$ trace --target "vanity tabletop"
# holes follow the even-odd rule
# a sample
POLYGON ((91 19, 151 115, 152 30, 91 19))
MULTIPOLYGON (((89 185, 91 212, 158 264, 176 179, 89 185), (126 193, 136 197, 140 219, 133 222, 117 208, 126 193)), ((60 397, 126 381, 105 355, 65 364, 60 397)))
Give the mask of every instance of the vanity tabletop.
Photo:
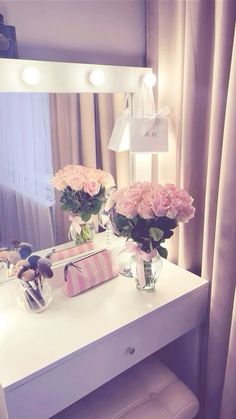
MULTIPOLYGON (((208 287, 207 281, 169 262, 164 259, 162 271, 154 292, 145 292, 137 289, 134 280, 120 275, 115 278, 72 298, 65 296, 60 288, 53 291, 53 300, 51 304, 45 311, 38 314, 33 314, 21 311, 15 303, 0 309, 0 381, 5 391, 9 391, 50 369, 55 368, 58 363, 62 363, 75 356, 80 352, 87 350, 113 333, 125 328, 143 319, 154 311, 160 311, 193 293, 199 292, 208 287)), ((14 292, 15 281, 6 285, 10 292, 14 292)))

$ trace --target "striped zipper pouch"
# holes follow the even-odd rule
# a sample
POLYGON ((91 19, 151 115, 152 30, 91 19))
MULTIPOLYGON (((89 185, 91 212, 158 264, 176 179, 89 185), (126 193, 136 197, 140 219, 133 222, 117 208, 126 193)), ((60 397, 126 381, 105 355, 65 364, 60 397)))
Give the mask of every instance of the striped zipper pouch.
POLYGON ((116 264, 113 259, 111 252, 106 249, 102 250, 87 256, 83 257, 76 261, 70 262, 66 264, 64 270, 65 284, 63 289, 65 294, 70 297, 74 296, 88 289, 106 281, 115 277, 118 276, 118 268, 116 264))

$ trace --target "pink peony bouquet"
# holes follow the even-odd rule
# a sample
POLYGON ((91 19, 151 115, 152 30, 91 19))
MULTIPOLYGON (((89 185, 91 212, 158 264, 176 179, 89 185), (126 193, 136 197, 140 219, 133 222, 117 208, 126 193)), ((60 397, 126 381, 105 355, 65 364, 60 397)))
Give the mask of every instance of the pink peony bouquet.
POLYGON ((114 179, 111 174, 99 169, 87 168, 80 165, 67 165, 56 173, 52 180, 53 186, 62 193, 61 199, 61 206, 62 210, 71 212, 75 215, 79 215, 82 221, 86 222, 90 220, 91 216, 98 214, 102 206, 106 200, 107 191, 115 185, 114 179))
POLYGON ((134 240, 142 251, 149 253, 156 249, 161 257, 167 257, 167 250, 160 245, 173 235, 173 229, 177 227, 179 222, 187 223, 190 219, 194 217, 195 209, 192 205, 194 199, 184 190, 178 188, 172 184, 161 185, 149 182, 137 182, 132 185, 116 191, 111 195, 114 202, 114 206, 112 212, 112 223, 117 234, 134 240))

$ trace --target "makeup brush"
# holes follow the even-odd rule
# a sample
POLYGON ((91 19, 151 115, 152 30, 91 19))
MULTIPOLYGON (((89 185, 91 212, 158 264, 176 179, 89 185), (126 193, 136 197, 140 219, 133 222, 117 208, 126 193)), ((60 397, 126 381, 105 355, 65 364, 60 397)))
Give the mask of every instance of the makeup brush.
POLYGON ((21 257, 19 253, 20 252, 18 252, 14 250, 10 250, 8 253, 8 257, 7 257, 10 264, 15 266, 17 262, 21 259, 21 257))
POLYGON ((37 255, 33 255, 29 257, 28 256, 28 261, 30 265, 31 268, 35 270, 37 270, 38 266, 38 261, 40 258, 41 257, 37 255))
POLYGON ((49 267, 47 263, 39 263, 38 268, 39 273, 45 278, 52 278, 53 276, 53 272, 50 266, 49 267))
POLYGON ((20 254, 22 259, 25 259, 31 255, 32 251, 32 245, 30 243, 24 242, 20 242, 17 247, 17 249, 20 254))

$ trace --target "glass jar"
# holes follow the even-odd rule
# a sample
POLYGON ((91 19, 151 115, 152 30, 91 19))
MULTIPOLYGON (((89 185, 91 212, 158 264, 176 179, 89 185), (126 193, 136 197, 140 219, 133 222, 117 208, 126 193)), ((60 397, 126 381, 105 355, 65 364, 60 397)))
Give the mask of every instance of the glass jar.
POLYGON ((149 261, 144 260, 140 255, 135 254, 131 258, 130 264, 131 268, 132 275, 136 281, 136 285, 138 289, 151 291, 155 289, 155 285, 159 276, 161 272, 162 266, 162 259, 159 255, 155 256, 149 261))
POLYGON ((52 300, 52 291, 46 279, 42 279, 40 276, 31 281, 26 281, 18 279, 16 300, 19 307, 24 310, 33 313, 38 313, 44 311, 48 307, 52 300))
POLYGON ((75 224, 73 220, 72 222, 69 229, 69 234, 68 232, 69 239, 74 241, 76 245, 82 244, 88 242, 93 241, 95 236, 95 226, 93 222, 91 221, 85 222, 81 221, 80 224, 80 229, 81 227, 80 234, 78 231, 75 226, 75 224))

